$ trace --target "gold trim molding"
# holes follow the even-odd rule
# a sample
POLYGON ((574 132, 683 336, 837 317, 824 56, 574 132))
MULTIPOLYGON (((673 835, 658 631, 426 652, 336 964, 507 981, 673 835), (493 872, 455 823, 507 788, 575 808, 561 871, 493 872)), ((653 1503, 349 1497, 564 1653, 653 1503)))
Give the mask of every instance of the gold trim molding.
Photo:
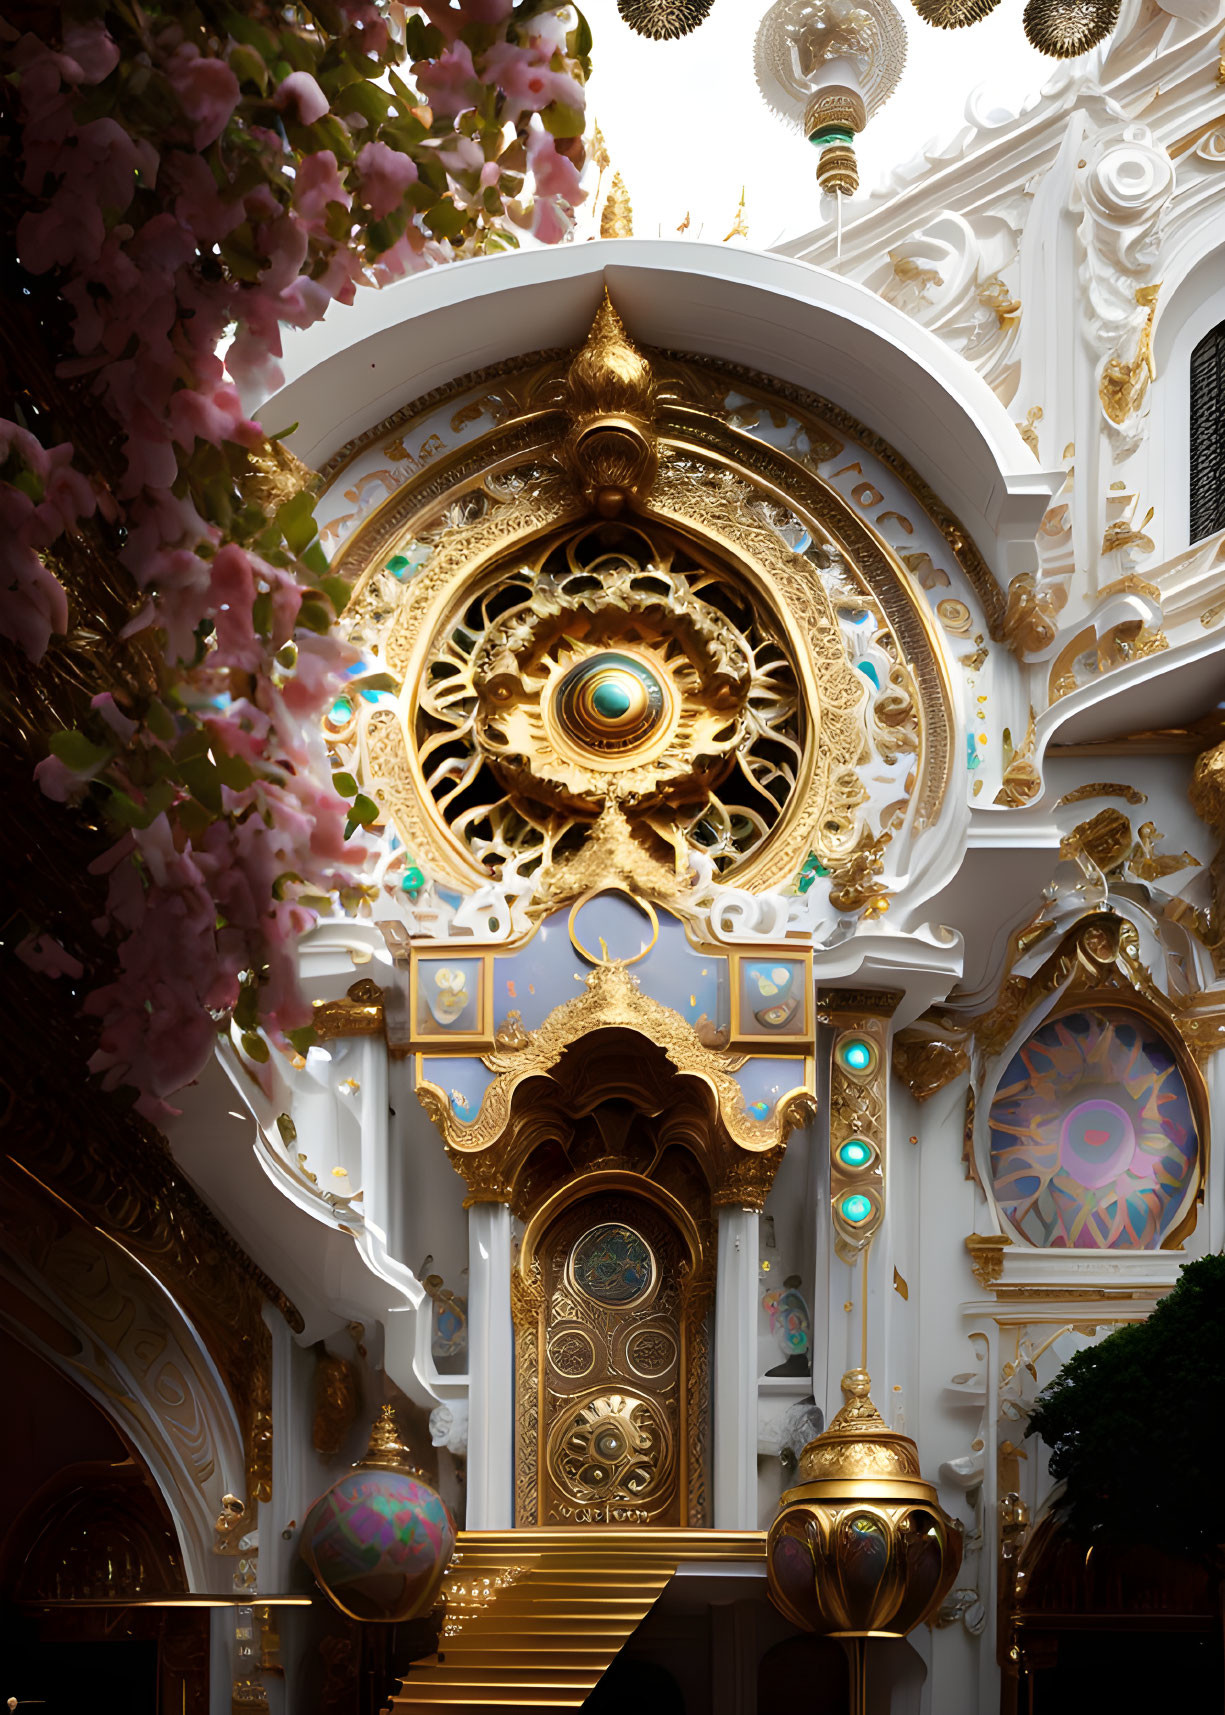
POLYGON ((643 992, 635 975, 619 962, 611 961, 590 971, 583 991, 553 1011, 534 1032, 523 1031, 521 1043, 480 1057, 495 1075, 474 1121, 459 1120, 445 1091, 424 1078, 420 1054, 417 1058, 417 1096, 442 1136, 452 1163, 469 1184, 469 1201, 512 1201, 520 1171, 539 1138, 534 1122, 541 1122, 546 1095, 555 1099, 561 1087, 556 1073, 564 1055, 603 1031, 628 1031, 658 1046, 676 1073, 705 1091, 707 1142, 698 1152, 706 1157, 714 1202, 761 1208, 791 1130, 810 1121, 816 1112, 811 1058, 796 1055, 798 1083, 780 1098, 771 1117, 759 1121, 748 1114, 735 1075, 749 1057, 708 1048, 691 1025, 678 1014, 643 992), (525 1087, 533 1080, 549 1080, 532 1084, 535 1096, 529 1099, 525 1087))

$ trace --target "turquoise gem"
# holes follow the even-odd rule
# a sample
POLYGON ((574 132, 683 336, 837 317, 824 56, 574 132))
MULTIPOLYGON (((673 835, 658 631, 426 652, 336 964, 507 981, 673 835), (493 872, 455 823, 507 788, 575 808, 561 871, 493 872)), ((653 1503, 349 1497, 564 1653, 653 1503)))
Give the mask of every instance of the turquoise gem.
POLYGON ((409 561, 407 557, 397 553, 391 557, 387 563, 386 569, 391 572, 399 578, 409 566, 409 561))
POLYGON ((856 1040, 844 1045, 839 1052, 844 1065, 854 1071, 866 1071, 872 1063, 872 1051, 869 1045, 861 1040, 856 1040))
POLYGON ((421 870, 414 866, 406 870, 401 882, 401 890, 410 893, 414 893, 420 890, 425 884, 425 879, 421 870))
POLYGON ((866 1143, 858 1139, 850 1139, 841 1146, 838 1151, 839 1161, 845 1166, 852 1168, 864 1167, 871 1158, 871 1149, 866 1143))
POLYGON ((839 1208, 843 1218, 851 1224, 862 1225, 872 1213, 873 1205, 869 1198, 861 1194, 855 1193, 842 1198, 839 1208))
POLYGON ((869 661, 860 661, 856 665, 858 671, 864 676, 869 679, 876 688, 880 690, 880 679, 876 667, 869 661))
POLYGON ((597 684, 592 691, 592 704, 596 712, 605 719, 614 720, 623 717, 628 711, 631 705, 631 696, 627 686, 615 679, 607 679, 597 684))
POLYGON ((329 715, 331 723, 338 726, 346 724, 352 715, 352 702, 347 696, 337 697, 332 706, 329 715))

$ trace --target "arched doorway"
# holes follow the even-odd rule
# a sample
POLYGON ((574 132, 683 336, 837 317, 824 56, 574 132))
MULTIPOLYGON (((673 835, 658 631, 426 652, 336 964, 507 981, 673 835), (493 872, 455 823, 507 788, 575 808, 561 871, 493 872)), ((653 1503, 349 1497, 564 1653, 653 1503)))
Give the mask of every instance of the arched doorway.
POLYGON ((685 1373, 684 1296, 693 1261, 679 1228, 663 1207, 641 1191, 612 1189, 574 1202, 549 1222, 537 1247, 542 1277, 543 1353, 540 1378, 541 1523, 667 1525, 682 1524, 685 1409, 682 1381, 685 1373))

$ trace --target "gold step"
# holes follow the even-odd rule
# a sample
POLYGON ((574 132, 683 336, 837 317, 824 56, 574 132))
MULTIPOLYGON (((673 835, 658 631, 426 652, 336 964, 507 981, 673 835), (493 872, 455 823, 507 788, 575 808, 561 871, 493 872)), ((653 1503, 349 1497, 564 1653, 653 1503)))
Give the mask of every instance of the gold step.
POLYGON ((437 1655, 414 1666, 391 1703, 392 1715, 420 1715, 439 1708, 521 1712, 579 1708, 682 1565, 705 1562, 763 1563, 766 1533, 602 1527, 543 1527, 508 1531, 459 1533, 457 1549, 442 1586, 448 1611, 437 1655))

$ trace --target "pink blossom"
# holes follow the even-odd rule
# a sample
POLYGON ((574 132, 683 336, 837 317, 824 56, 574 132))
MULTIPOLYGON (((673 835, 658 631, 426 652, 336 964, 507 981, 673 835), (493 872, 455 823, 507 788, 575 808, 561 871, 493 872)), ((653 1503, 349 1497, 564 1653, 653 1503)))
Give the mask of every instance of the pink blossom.
POLYGON ((194 124, 193 143, 196 150, 202 150, 219 138, 240 100, 240 88, 236 75, 224 59, 201 56, 194 46, 184 43, 175 53, 164 68, 189 120, 194 124))
POLYGON ((252 610, 255 597, 254 574, 250 557, 236 544, 228 543, 218 551, 212 562, 211 587, 215 617, 218 658, 227 665, 254 671, 259 665, 261 648, 252 628, 252 610))
POLYGON ((352 199, 339 174, 336 156, 330 149, 307 154, 298 165, 294 187, 294 205, 305 220, 314 221, 324 219, 329 203, 339 203, 347 210, 351 205, 352 199))
POLYGON ((263 437, 259 425, 247 418, 242 409, 237 387, 223 386, 208 394, 184 388, 171 396, 168 415, 173 438, 189 452, 196 438, 218 445, 228 442, 255 447, 263 437))
POLYGON ((316 80, 309 73, 299 71, 291 73, 279 86, 274 97, 275 105, 284 111, 292 104, 296 106, 299 118, 304 125, 311 125, 323 117, 329 110, 329 102, 316 80))
POLYGON ((103 753, 93 765, 85 769, 73 769, 52 754, 46 757, 33 769, 34 777, 45 795, 57 802, 69 802, 75 800, 97 776, 109 759, 109 754, 103 753))
POLYGON ((56 939, 49 934, 30 933, 18 944, 15 950, 18 957, 30 968, 42 974, 55 978, 66 975, 79 980, 84 974, 84 968, 80 961, 68 953, 56 939))
POLYGON ((555 141, 551 135, 533 125, 528 134, 527 157, 529 167, 534 177, 537 197, 555 198, 571 206, 582 200, 585 194, 581 188, 579 175, 573 163, 556 148, 555 141))
POLYGON ((33 662, 42 659, 53 634, 67 631, 68 615, 66 593, 58 580, 44 565, 36 553, 17 538, 6 531, 0 533, 0 634, 19 646, 33 662))
POLYGON ((583 105, 582 89, 567 72, 553 70, 547 57, 537 48, 520 46, 508 41, 496 42, 483 59, 482 81, 499 87, 504 93, 503 119, 516 124, 524 112, 535 112, 555 102, 580 111, 583 105))
MULTIPOLYGON (((206 734, 215 757, 243 759, 253 777, 220 790, 220 810, 198 835, 177 806, 117 842, 92 868, 108 881, 105 913, 96 926, 116 948, 115 975, 87 1001, 101 1028, 93 1066, 107 1085, 134 1084, 143 1114, 164 1117, 167 1096, 197 1075, 212 1049, 215 1017, 236 1004, 240 971, 261 970, 260 1017, 273 1034, 311 1016, 298 985, 295 941, 312 919, 293 889, 273 894, 289 873, 311 888, 331 889, 366 855, 344 836, 346 807, 328 785, 317 715, 339 688, 354 653, 336 637, 296 631, 306 583, 228 538, 228 505, 203 518, 189 497, 205 467, 201 443, 228 449, 252 444, 258 434, 228 380, 274 373, 284 324, 305 328, 364 285, 449 259, 453 247, 430 239, 416 217, 374 266, 365 264, 368 224, 402 208, 419 172, 413 156, 372 140, 348 167, 329 149, 299 155, 300 133, 253 123, 222 50, 185 41, 183 28, 166 18, 150 23, 142 54, 172 86, 183 115, 163 139, 128 130, 128 85, 84 118, 77 91, 114 73, 120 51, 101 21, 66 21, 60 53, 30 34, 5 43, 21 128, 20 257, 58 292, 71 317, 71 346, 56 355, 58 372, 87 386, 127 460, 117 491, 87 481, 68 446, 46 450, 25 429, 0 424, 0 632, 37 657, 68 620, 66 594, 38 554, 96 510, 121 531, 119 555, 146 600, 124 633, 159 628, 163 688, 178 733, 206 734), (255 266, 231 272, 213 249, 245 225, 255 266), (337 233, 334 203, 348 210, 361 197, 353 232, 337 233), (284 674, 272 657, 292 636, 296 665, 284 674), (237 331, 223 363, 217 350, 229 328, 237 331)), ((517 25, 528 45, 505 41, 513 0, 425 0, 450 47, 415 70, 435 120, 427 146, 450 174, 457 203, 501 185, 501 166, 444 122, 497 90, 502 118, 515 122, 553 101, 579 106, 578 86, 563 69, 565 20, 550 11, 517 25), (477 66, 461 34, 472 25, 482 46, 477 66)), ((163 777, 173 747, 98 692, 91 706, 114 740, 93 765, 75 770, 51 756, 38 767, 40 785, 62 800, 78 795, 101 773, 140 800, 142 781, 163 777)), ((536 197, 526 218, 547 241, 564 236, 578 178, 563 152, 543 133, 527 137, 536 197)), ((318 124, 330 106, 314 76, 297 70, 272 95, 287 121, 318 124)), ((337 0, 344 29, 373 57, 388 49, 387 25, 372 0, 337 0)), ((31 940, 49 967, 72 956, 31 940)))
POLYGON ((435 115, 454 116, 475 106, 480 94, 479 81, 470 50, 463 41, 454 41, 444 54, 435 61, 418 62, 413 69, 418 86, 426 96, 435 115))
POLYGON ((100 20, 75 20, 70 17, 65 19, 63 33, 63 54, 60 61, 66 80, 91 85, 103 82, 119 61, 119 49, 100 20))
POLYGON ((431 23, 441 30, 447 41, 454 41, 461 30, 471 24, 501 24, 510 16, 514 0, 462 0, 458 7, 449 0, 419 0, 421 8, 431 23))
POLYGON ((365 144, 356 159, 361 196, 376 218, 382 218, 401 204, 406 189, 418 180, 417 166, 411 157, 379 141, 365 144))
POLYGON ((126 744, 135 736, 139 729, 139 723, 124 715, 116 703, 113 694, 106 692, 95 695, 91 700, 90 707, 96 711, 121 741, 126 744))

